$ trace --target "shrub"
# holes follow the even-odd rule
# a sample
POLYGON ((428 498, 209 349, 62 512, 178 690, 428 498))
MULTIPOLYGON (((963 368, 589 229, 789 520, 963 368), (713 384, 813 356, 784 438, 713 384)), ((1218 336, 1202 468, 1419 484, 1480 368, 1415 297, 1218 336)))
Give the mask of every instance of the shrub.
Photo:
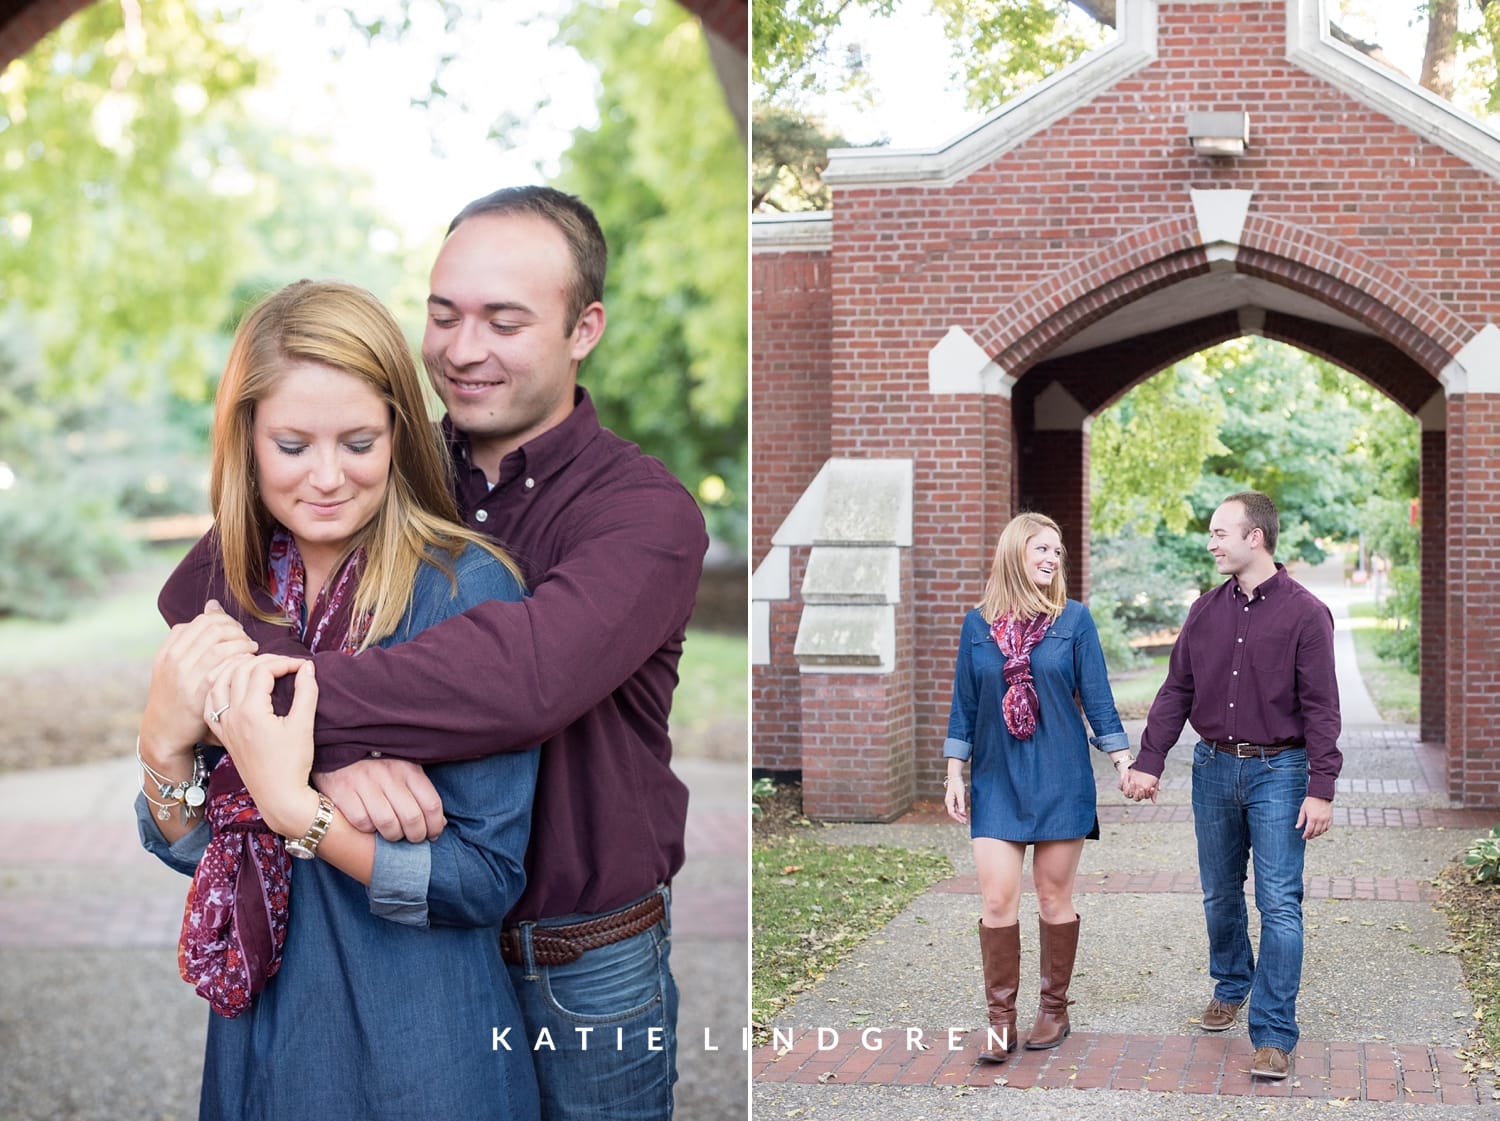
POLYGON ((1489 835, 1475 840, 1466 853, 1464 863, 1477 881, 1488 883, 1500 883, 1500 824, 1490 830, 1489 835))
POLYGON ((773 779, 768 776, 762 776, 753 780, 751 793, 752 799, 751 811, 752 817, 759 818, 764 814, 758 800, 774 793, 775 785, 773 779))
POLYGON ((129 569, 137 550, 123 535, 109 497, 102 494, 80 494, 76 489, 22 484, 0 494, 0 615, 16 614, 46 619, 64 618, 79 594, 98 590, 108 576, 129 569))

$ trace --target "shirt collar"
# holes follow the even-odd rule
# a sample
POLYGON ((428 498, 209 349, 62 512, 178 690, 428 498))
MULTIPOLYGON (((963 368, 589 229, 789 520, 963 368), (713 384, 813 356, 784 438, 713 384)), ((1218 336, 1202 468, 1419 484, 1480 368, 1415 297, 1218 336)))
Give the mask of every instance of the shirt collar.
MULTIPOLYGON (((586 389, 575 385, 573 410, 559 423, 505 456, 500 465, 498 486, 523 474, 540 482, 558 473, 580 453, 601 428, 596 410, 586 389)), ((442 421, 442 431, 455 460, 469 465, 469 444, 467 438, 454 427, 450 417, 445 415, 442 421)))
MULTIPOLYGON (((1264 598, 1268 592, 1275 592, 1290 579, 1284 564, 1276 562, 1275 567, 1276 571, 1256 588, 1255 596, 1246 598, 1264 598)), ((1232 592, 1235 596, 1243 597, 1244 593, 1237 578, 1231 577, 1229 581, 1232 592)))

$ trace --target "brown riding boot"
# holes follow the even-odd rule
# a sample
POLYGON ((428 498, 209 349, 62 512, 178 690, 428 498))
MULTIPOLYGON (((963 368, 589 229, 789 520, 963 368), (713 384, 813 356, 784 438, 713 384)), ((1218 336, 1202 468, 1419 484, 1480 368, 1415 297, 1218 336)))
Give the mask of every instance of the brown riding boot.
POLYGON ((1070 923, 1052 924, 1040 920, 1040 958, 1041 990, 1039 1010, 1030 1036, 1025 1045, 1027 1049, 1048 1049, 1058 1046, 1071 1031, 1067 1010, 1070 1003, 1067 996, 1075 961, 1081 920, 1076 916, 1070 923))
POLYGON ((1019 984, 1020 944, 1018 923, 999 928, 988 927, 980 922, 979 933, 990 1034, 986 1038, 986 1048, 977 1056, 981 1062, 1003 1063, 1017 1047, 1016 1016, 1016 1000, 1019 984))

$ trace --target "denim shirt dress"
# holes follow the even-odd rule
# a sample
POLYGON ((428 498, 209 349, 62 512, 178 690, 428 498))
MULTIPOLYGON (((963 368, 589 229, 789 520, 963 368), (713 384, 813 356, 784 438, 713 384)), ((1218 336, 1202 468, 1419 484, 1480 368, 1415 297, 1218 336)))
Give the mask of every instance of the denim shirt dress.
POLYGON ((1029 740, 1017 740, 1005 726, 1002 703, 1007 686, 1002 672, 1006 661, 979 610, 969 611, 961 631, 944 756, 971 760, 970 835, 1026 843, 1098 836, 1095 779, 1089 754, 1090 743, 1104 753, 1126 749, 1129 742, 1115 706, 1097 631, 1086 605, 1070 599, 1031 653, 1031 670, 1039 707, 1036 731, 1029 740), (1079 700, 1095 735, 1088 736, 1079 709, 1079 700))
MULTIPOLYGON (((210 1012, 199 1119, 247 1121, 375 1121, 382 1118, 524 1119, 539 1116, 533 1060, 510 978, 498 951, 497 933, 503 918, 521 894, 539 752, 532 750, 425 768, 442 798, 448 825, 435 841, 413 844, 379 841, 370 889, 321 860, 293 860, 290 912, 282 966, 246 1012, 231 1020, 210 1012), (511 1050, 493 1045, 507 1027, 511 1050)), ((384 644, 394 644, 485 600, 521 598, 521 589, 510 573, 486 551, 471 546, 455 563, 459 589, 453 596, 447 575, 432 564, 420 566, 408 615, 384 644)), ((168 846, 142 798, 137 813, 144 846, 173 868, 191 875, 207 839, 204 827, 168 846)))

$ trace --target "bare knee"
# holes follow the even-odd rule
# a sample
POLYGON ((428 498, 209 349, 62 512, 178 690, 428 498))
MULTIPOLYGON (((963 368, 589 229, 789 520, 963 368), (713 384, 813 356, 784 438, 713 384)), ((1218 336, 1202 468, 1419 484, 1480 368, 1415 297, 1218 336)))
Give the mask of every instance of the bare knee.
POLYGON ((1073 905, 1071 891, 1060 893, 1054 897, 1048 898, 1038 895, 1038 909, 1041 920, 1054 925, 1072 922, 1077 916, 1073 905))

